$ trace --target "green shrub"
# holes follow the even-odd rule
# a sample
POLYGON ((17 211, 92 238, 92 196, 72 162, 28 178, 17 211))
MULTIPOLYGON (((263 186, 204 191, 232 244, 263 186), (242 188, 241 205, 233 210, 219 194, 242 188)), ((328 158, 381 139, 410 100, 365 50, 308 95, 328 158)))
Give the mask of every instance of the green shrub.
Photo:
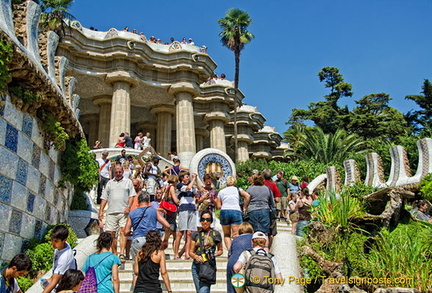
POLYGON ((86 198, 83 192, 75 191, 73 196, 70 208, 70 210, 88 210, 89 207, 88 206, 86 198))
POLYGON ((41 125, 41 129, 45 132, 45 145, 48 150, 52 145, 57 150, 64 151, 66 146, 66 142, 69 138, 69 135, 65 131, 65 130, 52 114, 42 112, 44 113, 38 115, 42 121, 41 125))
POLYGON ((20 288, 21 288, 22 292, 26 292, 35 282, 34 279, 27 277, 19 277, 17 280, 18 283, 20 288))
POLYGON ((21 98, 22 101, 26 104, 30 104, 34 103, 38 101, 42 98, 42 94, 39 92, 35 92, 26 88, 22 86, 16 86, 12 87, 13 86, 9 87, 9 92, 13 94, 17 97, 21 98))
POLYGON ((430 201, 432 201, 432 173, 428 174, 427 174, 420 183, 420 189, 422 196, 426 199, 430 201))
MULTIPOLYGON (((69 234, 67 240, 67 241, 70 245, 72 249, 73 248, 77 245, 78 238, 76 234, 70 226, 70 225, 63 223, 59 223, 58 225, 62 225, 68 228, 69 234)), ((51 240, 50 235, 52 231, 52 230, 56 225, 50 225, 47 227, 47 231, 44 237, 44 239, 46 242, 50 242, 51 240)))
MULTIPOLYGON (((409 281, 405 284, 399 284, 400 287, 411 287, 419 289, 420 292, 431 292, 432 288, 432 280, 431 276, 432 272, 432 231, 431 226, 427 226, 422 223, 413 221, 408 224, 399 224, 396 229, 391 232, 387 230, 383 230, 377 238, 377 240, 369 254, 368 258, 363 263, 365 272, 369 272, 373 277, 380 278, 388 278, 391 280, 398 278, 403 278, 409 281)), ((395 283, 386 285, 389 287, 399 285, 395 283)))
POLYGON ((64 182, 69 182, 74 185, 77 192, 82 192, 89 191, 98 181, 98 165, 94 158, 94 154, 89 153, 90 149, 87 144, 87 143, 83 138, 77 137, 78 138, 71 139, 67 141, 65 151, 61 154, 60 167, 63 178, 60 183, 64 185, 64 182))
POLYGON ((33 248, 35 249, 27 250, 26 253, 30 258, 32 261, 33 265, 34 277, 39 271, 43 271, 45 272, 49 270, 52 266, 53 258, 53 252, 54 250, 51 243, 47 242, 46 242, 38 244, 33 248))
POLYGON ((8 68, 8 64, 12 59, 13 52, 13 48, 12 45, 8 44, 4 41, 0 39, 0 92, 3 92, 6 88, 11 79, 11 75, 8 68))

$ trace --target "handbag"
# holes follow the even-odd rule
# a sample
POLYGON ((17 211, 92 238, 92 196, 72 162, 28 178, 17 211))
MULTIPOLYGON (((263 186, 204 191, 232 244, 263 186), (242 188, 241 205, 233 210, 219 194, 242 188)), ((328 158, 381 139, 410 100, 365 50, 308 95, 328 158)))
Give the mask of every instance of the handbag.
MULTIPOLYGON (((199 264, 198 276, 201 282, 205 284, 211 285, 216 283, 216 271, 217 271, 215 258, 213 259, 199 264)), ((200 247, 202 252, 205 253, 204 246, 203 247, 204 240, 202 236, 204 234, 200 232, 200 247)))
POLYGON ((170 186, 165 193, 164 197, 161 201, 159 205, 159 207, 164 209, 165 210, 167 215, 170 216, 174 215, 175 212, 177 212, 177 207, 176 205, 165 200, 166 197, 169 191, 170 186))

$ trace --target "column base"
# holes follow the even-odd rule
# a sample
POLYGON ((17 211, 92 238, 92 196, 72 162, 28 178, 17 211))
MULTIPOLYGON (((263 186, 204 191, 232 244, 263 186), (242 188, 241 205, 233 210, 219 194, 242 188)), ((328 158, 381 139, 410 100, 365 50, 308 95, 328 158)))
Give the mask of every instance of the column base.
POLYGON ((190 168, 190 163, 192 159, 196 153, 197 152, 182 152, 178 154, 178 158, 179 156, 181 166, 188 168, 190 168))

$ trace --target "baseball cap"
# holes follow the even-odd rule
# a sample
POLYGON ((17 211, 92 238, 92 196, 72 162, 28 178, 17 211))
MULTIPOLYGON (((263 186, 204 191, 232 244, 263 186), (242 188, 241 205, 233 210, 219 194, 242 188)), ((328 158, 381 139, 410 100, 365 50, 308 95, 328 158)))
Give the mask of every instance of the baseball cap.
POLYGON ((263 239, 267 240, 268 239, 265 233, 258 231, 259 232, 255 232, 252 237, 252 239, 263 239))

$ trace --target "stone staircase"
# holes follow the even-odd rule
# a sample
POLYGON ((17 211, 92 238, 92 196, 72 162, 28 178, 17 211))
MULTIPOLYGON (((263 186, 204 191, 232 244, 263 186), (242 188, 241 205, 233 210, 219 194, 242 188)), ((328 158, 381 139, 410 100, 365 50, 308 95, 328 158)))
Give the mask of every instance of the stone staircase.
MULTIPOLYGON (((168 248, 165 251, 167 258, 167 269, 171 284, 172 290, 173 292, 196 293, 191 272, 191 268, 192 260, 173 260, 173 255, 172 242, 170 238, 170 243, 168 248)), ((211 292, 218 293, 226 292, 226 275, 227 253, 226 249, 224 247, 224 254, 217 258, 217 279, 216 284, 211 286, 211 292)), ((130 260, 126 260, 120 268, 119 275, 120 273, 120 292, 132 292, 132 282, 133 262, 130 260)), ((288 223, 281 221, 283 222, 278 222, 278 233, 290 233, 291 227, 288 223)), ((162 278, 160 278, 163 290, 166 290, 162 281, 162 278)))

